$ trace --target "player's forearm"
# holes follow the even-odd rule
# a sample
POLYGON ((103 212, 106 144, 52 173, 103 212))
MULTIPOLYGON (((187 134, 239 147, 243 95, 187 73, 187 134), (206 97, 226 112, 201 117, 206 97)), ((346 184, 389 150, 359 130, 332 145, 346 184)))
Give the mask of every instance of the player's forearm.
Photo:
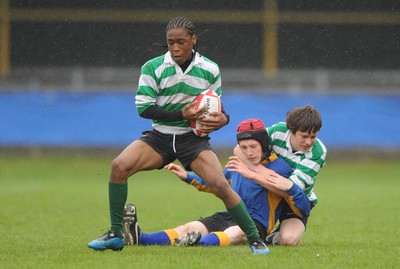
POLYGON ((155 120, 174 121, 178 121, 183 120, 183 116, 181 111, 171 111, 165 110, 155 105, 151 105, 153 106, 150 106, 146 109, 140 114, 141 117, 155 120))
POLYGON ((284 198, 288 197, 289 196, 286 192, 279 189, 270 183, 262 174, 258 173, 258 171, 254 170, 252 170, 253 172, 249 179, 259 184, 268 190, 284 198))
POLYGON ((269 189, 282 197, 288 197, 287 191, 293 186, 293 182, 270 169, 269 169, 263 165, 260 164, 253 168, 257 173, 263 177, 265 181, 268 186, 272 186, 269 189))

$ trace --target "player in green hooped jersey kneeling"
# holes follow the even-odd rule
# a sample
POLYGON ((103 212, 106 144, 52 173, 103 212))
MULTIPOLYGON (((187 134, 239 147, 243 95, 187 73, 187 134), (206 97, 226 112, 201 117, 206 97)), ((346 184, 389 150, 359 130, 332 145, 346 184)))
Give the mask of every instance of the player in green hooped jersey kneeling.
MULTIPOLYGON (((317 196, 314 192, 314 187, 319 171, 325 165, 327 154, 327 150, 322 142, 317 136, 322 126, 322 119, 320 113, 313 106, 308 105, 294 108, 287 113, 286 121, 275 124, 267 128, 271 149, 276 153, 278 157, 284 159, 293 169, 293 173, 287 178, 300 187, 308 197, 312 209, 318 202, 317 196)), ((279 221, 276 227, 267 237, 266 244, 279 245, 296 246, 300 243, 306 228, 308 218, 300 217, 294 213, 290 207, 285 207, 279 217, 279 221)), ((283 177, 266 169, 262 166, 253 167, 257 174, 262 175, 263 180, 284 179, 283 177)), ((238 147, 233 151, 243 159, 245 159, 238 147)))

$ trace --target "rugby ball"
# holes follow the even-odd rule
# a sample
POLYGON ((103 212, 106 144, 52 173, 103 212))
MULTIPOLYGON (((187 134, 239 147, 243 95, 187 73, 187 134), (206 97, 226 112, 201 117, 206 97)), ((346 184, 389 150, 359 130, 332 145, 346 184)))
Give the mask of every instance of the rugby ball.
MULTIPOLYGON (((197 104, 193 107, 196 109, 205 106, 205 110, 203 114, 206 118, 209 117, 209 113, 212 112, 221 112, 221 103, 219 95, 214 91, 212 90, 206 90, 196 97, 197 104)), ((191 120, 190 123, 192 129, 194 133, 198 136, 203 137, 208 135, 208 133, 204 133, 201 129, 203 125, 199 123, 199 120, 191 120)))

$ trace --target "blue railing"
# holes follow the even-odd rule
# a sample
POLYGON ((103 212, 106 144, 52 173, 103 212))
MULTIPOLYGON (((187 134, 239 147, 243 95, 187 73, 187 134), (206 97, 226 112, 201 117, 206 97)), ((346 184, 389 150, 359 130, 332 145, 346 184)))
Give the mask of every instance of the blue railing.
MULTIPOLYGON (((82 92, 60 91, 0 91, 0 146, 25 147, 33 146, 70 147, 123 147, 141 135, 141 131, 151 128, 151 121, 138 117, 134 104, 134 92, 82 92)), ((359 148, 400 149, 400 93, 384 94, 354 93, 338 94, 304 93, 294 94, 236 91, 230 92, 226 91, 222 98, 225 107, 231 118, 231 124, 212 134, 212 143, 214 147, 232 147, 236 143, 235 132, 237 124, 242 120, 252 117, 259 117, 268 125, 284 120, 287 111, 293 107, 311 104, 321 111, 323 119, 323 127, 319 135, 328 148, 359 148)))

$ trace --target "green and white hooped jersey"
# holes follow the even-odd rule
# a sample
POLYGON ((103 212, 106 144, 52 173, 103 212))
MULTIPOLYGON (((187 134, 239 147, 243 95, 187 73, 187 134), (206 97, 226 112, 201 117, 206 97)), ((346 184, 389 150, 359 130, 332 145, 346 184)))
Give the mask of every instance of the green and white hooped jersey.
POLYGON ((266 128, 270 139, 270 143, 274 152, 280 157, 284 159, 294 170, 289 179, 291 180, 302 189, 308 197, 310 201, 313 201, 316 205, 318 202, 317 197, 313 191, 319 170, 325 165, 327 150, 323 143, 317 138, 312 148, 308 152, 298 151, 293 153, 290 142, 290 138, 291 132, 289 131, 285 122, 281 122, 266 128))
MULTIPOLYGON (((141 74, 137 91, 135 103, 139 115, 150 106, 154 104, 163 109, 171 111, 181 111, 185 105, 193 102, 197 96, 205 90, 210 89, 214 90, 218 95, 222 95, 221 84, 221 77, 218 65, 212 61, 196 52, 194 59, 185 72, 174 62, 169 51, 165 54, 150 60, 143 65, 141 69, 141 74)), ((168 134, 182 134, 192 131, 188 120, 174 121, 167 121, 153 120, 152 126, 156 130, 168 134)))

